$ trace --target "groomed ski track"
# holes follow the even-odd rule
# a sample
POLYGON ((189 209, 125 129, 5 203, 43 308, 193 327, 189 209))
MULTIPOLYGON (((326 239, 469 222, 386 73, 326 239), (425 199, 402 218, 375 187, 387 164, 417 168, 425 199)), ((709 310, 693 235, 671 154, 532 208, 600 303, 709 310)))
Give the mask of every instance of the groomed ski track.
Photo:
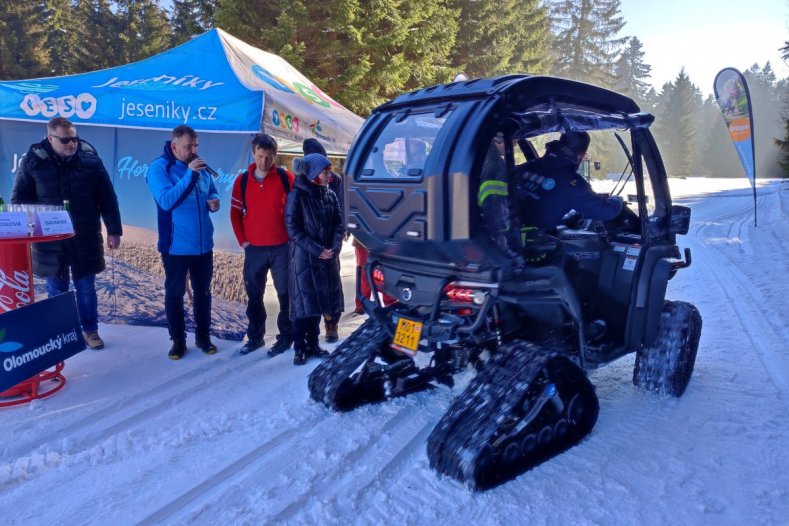
MULTIPOLYGON (((291 351, 272 359, 262 351, 238 357, 238 343, 217 341, 220 353, 210 358, 191 348, 182 362, 167 361, 167 332, 158 328, 101 325, 107 349, 83 352, 66 363, 67 388, 53 397, 21 408, 0 410, 0 524, 609 524, 782 524, 789 515, 789 334, 786 321, 789 295, 789 182, 770 181, 759 187, 759 227, 753 227, 753 198, 750 188, 688 193, 674 202, 693 208, 691 231, 678 244, 691 249, 694 263, 670 282, 667 297, 696 304, 704 322, 694 375, 684 397, 675 400, 637 392, 632 384, 632 354, 591 374, 600 402, 599 421, 586 441, 497 489, 478 494, 428 469, 426 438, 455 395, 444 387, 346 413, 333 413, 308 399, 307 377, 317 362, 294 368, 291 351)), ((362 322, 361 318, 345 316, 339 333, 343 338, 362 322)))

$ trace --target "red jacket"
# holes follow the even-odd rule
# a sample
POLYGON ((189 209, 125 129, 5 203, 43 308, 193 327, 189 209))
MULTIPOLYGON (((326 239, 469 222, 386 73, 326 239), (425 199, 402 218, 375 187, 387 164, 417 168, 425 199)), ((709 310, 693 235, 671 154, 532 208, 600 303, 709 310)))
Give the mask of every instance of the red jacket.
MULTIPOLYGON (((255 179, 254 174, 256 166, 253 162, 245 174, 239 175, 234 182, 232 194, 230 213, 232 226, 239 245, 248 242, 252 245, 259 246, 274 246, 289 242, 284 218, 287 195, 276 167, 272 165, 262 182, 255 179), (243 177, 247 177, 246 192, 246 215, 243 210, 243 201, 241 193, 241 182, 243 177)), ((291 172, 286 170, 287 177, 292 189, 294 181, 294 176, 291 172)))

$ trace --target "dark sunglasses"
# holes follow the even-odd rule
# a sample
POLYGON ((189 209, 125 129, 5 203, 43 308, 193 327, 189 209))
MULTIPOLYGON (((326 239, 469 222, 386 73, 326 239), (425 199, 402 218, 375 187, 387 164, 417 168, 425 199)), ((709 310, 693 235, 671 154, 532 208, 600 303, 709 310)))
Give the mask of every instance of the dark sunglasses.
POLYGON ((72 137, 60 137, 55 135, 51 135, 51 137, 53 137, 59 140, 61 144, 66 145, 70 143, 71 142, 78 143, 79 141, 80 140, 78 136, 72 137))

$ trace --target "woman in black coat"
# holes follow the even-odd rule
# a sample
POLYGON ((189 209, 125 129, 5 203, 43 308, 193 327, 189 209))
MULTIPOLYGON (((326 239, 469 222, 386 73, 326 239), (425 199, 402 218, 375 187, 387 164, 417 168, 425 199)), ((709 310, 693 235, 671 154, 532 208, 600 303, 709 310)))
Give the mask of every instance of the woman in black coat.
POLYGON ((331 162, 326 156, 317 153, 306 155, 302 160, 304 171, 295 180, 293 190, 289 193, 285 213, 286 228, 290 239, 289 252, 291 263, 289 278, 290 317, 293 323, 294 349, 294 364, 299 365, 305 364, 308 356, 324 356, 328 353, 318 346, 320 320, 322 316, 342 312, 344 304, 337 254, 340 250, 344 231, 338 198, 327 186, 331 176, 331 162))

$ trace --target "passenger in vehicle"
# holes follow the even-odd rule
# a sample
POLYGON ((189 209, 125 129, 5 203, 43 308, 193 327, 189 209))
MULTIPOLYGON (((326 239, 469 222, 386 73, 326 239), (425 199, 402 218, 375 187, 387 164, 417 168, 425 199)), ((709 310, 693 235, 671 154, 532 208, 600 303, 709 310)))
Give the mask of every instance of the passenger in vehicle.
POLYGON ((568 212, 574 209, 584 217, 594 220, 608 221, 614 219, 626 210, 622 200, 617 196, 606 196, 595 193, 591 186, 577 171, 590 143, 590 135, 586 132, 569 131, 562 134, 559 140, 548 142, 544 156, 516 167, 516 179, 518 183, 518 201, 520 209, 520 219, 524 225, 532 226, 546 232, 553 232, 568 212))
POLYGON ((506 147, 503 133, 498 131, 492 140, 487 151, 480 175, 480 183, 478 193, 478 205, 482 216, 483 222, 493 241, 499 249, 512 259, 514 273, 519 274, 523 271, 525 264, 521 252, 522 247, 517 226, 515 210, 511 203, 509 195, 509 179, 505 156, 506 147))
POLYGON ((423 140, 409 138, 405 140, 405 164, 399 168, 399 175, 404 176, 409 175, 409 170, 423 170, 427 157, 427 145, 423 140))

